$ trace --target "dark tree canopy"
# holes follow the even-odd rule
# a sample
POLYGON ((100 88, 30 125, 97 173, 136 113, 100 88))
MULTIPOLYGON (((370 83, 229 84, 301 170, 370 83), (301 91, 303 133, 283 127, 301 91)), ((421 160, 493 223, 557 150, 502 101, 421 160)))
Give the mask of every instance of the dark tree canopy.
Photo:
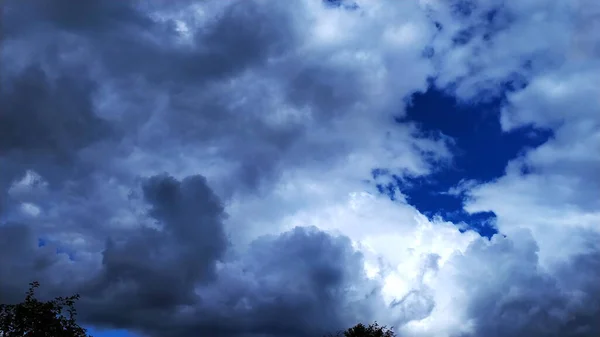
POLYGON ((38 337, 88 337, 86 330, 78 325, 75 320, 76 312, 74 307, 75 301, 80 297, 77 295, 66 297, 59 297, 45 302, 36 299, 34 295, 35 289, 39 287, 39 282, 32 282, 24 301, 17 304, 0 304, 0 337, 21 337, 25 336, 38 337))
POLYGON ((381 326, 376 322, 367 326, 361 323, 358 324, 353 327, 348 329, 344 331, 339 332, 335 335, 331 335, 328 337, 394 337, 396 336, 392 329, 385 326, 381 326))

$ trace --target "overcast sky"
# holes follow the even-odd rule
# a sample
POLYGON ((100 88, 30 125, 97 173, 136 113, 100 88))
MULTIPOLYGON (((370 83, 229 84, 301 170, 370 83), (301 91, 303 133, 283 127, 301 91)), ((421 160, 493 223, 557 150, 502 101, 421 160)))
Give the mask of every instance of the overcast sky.
POLYGON ((155 0, 5 0, 1 2, 0 99, 0 303, 20 300, 30 281, 41 281, 40 297, 81 294, 78 319, 98 337, 309 337, 376 320, 394 327, 400 337, 600 336, 600 1, 590 0, 155 0))

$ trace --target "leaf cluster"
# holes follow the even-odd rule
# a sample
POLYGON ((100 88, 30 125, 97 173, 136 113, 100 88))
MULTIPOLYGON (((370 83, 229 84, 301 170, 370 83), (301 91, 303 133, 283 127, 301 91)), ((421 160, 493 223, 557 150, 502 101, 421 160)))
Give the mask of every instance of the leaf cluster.
POLYGON ((23 302, 16 304, 0 304, 0 337, 88 337, 86 330, 78 325, 75 320, 76 316, 76 311, 74 307, 75 302, 79 299, 79 295, 67 297, 58 297, 48 301, 41 301, 35 298, 35 291, 39 286, 39 282, 32 282, 26 296, 23 302))
POLYGON ((367 325, 360 323, 351 328, 344 331, 339 332, 335 335, 330 335, 327 337, 394 337, 396 336, 392 328, 388 328, 387 326, 381 326, 376 322, 371 324, 367 325))

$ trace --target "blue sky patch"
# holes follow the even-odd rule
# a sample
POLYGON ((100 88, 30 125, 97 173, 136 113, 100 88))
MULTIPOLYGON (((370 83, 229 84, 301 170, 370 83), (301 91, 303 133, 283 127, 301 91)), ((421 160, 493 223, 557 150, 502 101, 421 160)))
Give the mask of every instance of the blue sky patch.
MULTIPOLYGON (((401 179, 394 177, 395 184, 378 185, 378 190, 394 199, 397 187, 408 197, 407 201, 428 217, 441 216, 448 221, 469 223, 473 229, 486 237, 495 234, 493 212, 485 212, 474 214, 468 214, 463 209, 464 196, 447 194, 449 190, 463 181, 487 182, 502 176, 509 161, 517 157, 527 149, 539 146, 551 137, 551 132, 528 127, 509 132, 502 132, 499 121, 499 113, 504 100, 500 98, 471 104, 458 102, 454 97, 432 85, 427 92, 413 95, 405 117, 398 121, 403 122, 413 122, 418 124, 423 133, 430 136, 440 133, 453 139, 451 147, 454 157, 452 165, 448 167, 441 167, 431 175, 423 177, 401 179)), ((374 178, 387 173, 384 169, 375 169, 372 173, 374 178)))

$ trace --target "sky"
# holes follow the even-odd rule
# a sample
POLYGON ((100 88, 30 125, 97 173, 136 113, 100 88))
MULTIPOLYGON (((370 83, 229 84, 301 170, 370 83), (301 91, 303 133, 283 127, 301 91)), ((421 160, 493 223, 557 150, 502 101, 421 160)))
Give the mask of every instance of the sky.
POLYGON ((600 336, 600 56, 600 2, 592 0, 285 0, 74 1, 62 0, 4 0, 1 13, 0 84, 0 302, 19 302, 31 281, 39 280, 42 299, 79 293, 78 319, 95 337, 315 337, 373 320, 392 327, 400 337, 600 336))

